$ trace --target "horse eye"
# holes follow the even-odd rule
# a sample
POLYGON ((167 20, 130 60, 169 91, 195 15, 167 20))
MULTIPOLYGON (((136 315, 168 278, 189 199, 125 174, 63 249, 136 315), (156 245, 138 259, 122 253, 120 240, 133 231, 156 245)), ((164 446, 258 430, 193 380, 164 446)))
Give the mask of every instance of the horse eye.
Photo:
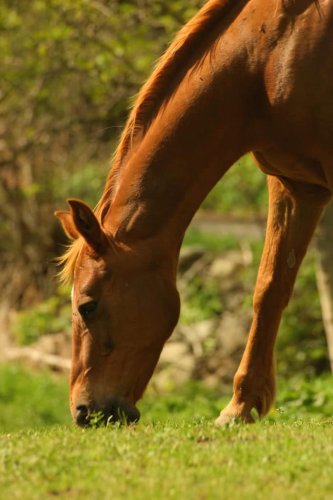
POLYGON ((86 320, 91 318, 93 314, 96 310, 98 305, 97 301, 90 301, 83 304, 78 307, 79 312, 82 318, 86 320))

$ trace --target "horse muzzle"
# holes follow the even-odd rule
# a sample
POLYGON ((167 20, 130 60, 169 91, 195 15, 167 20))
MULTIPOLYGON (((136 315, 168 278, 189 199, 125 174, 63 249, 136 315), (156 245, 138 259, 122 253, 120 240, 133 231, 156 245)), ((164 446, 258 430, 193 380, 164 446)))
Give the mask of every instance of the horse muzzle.
POLYGON ((102 407, 95 405, 80 404, 75 407, 74 419, 77 425, 81 427, 92 427, 106 425, 118 422, 120 423, 129 425, 138 422, 140 418, 140 412, 135 406, 130 404, 125 401, 114 400, 110 400, 102 407))

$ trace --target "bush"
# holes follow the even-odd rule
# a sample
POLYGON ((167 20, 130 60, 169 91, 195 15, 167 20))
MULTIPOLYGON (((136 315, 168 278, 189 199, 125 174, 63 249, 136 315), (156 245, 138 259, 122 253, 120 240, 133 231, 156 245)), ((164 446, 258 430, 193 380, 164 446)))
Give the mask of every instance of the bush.
POLYGON ((71 317, 70 290, 64 286, 60 286, 55 295, 31 308, 18 312, 14 323, 13 330, 16 340, 21 345, 28 345, 38 340, 42 335, 62 332, 66 332, 70 333, 71 327, 71 317))
POLYGON ((217 210, 225 214, 240 215, 244 216, 261 214, 266 211, 268 195, 267 197, 266 177, 255 164, 251 155, 247 155, 242 158, 228 171, 220 182, 215 186, 206 199, 203 204, 203 208, 211 210, 217 210))

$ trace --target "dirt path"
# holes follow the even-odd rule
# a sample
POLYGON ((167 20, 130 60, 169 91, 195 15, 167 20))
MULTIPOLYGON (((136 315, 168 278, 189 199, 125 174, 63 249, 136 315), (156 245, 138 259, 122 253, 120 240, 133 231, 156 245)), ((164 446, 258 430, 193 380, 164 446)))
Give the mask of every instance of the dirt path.
POLYGON ((204 232, 222 235, 229 235, 241 238, 242 239, 263 239, 265 232, 265 221, 263 217, 258 217, 254 219, 234 218, 211 212, 199 212, 195 216, 190 226, 204 232))

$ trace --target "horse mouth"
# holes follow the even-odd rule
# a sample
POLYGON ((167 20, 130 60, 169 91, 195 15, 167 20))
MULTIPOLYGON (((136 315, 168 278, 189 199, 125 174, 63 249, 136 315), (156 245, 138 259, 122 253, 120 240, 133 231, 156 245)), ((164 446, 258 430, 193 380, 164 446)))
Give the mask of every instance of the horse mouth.
POLYGON ((102 407, 89 407, 85 405, 80 405, 76 407, 76 411, 74 419, 77 425, 84 428, 91 427, 96 427, 107 426, 111 424, 118 423, 122 425, 130 425, 138 422, 140 418, 140 412, 136 407, 124 401, 111 401, 102 407))

